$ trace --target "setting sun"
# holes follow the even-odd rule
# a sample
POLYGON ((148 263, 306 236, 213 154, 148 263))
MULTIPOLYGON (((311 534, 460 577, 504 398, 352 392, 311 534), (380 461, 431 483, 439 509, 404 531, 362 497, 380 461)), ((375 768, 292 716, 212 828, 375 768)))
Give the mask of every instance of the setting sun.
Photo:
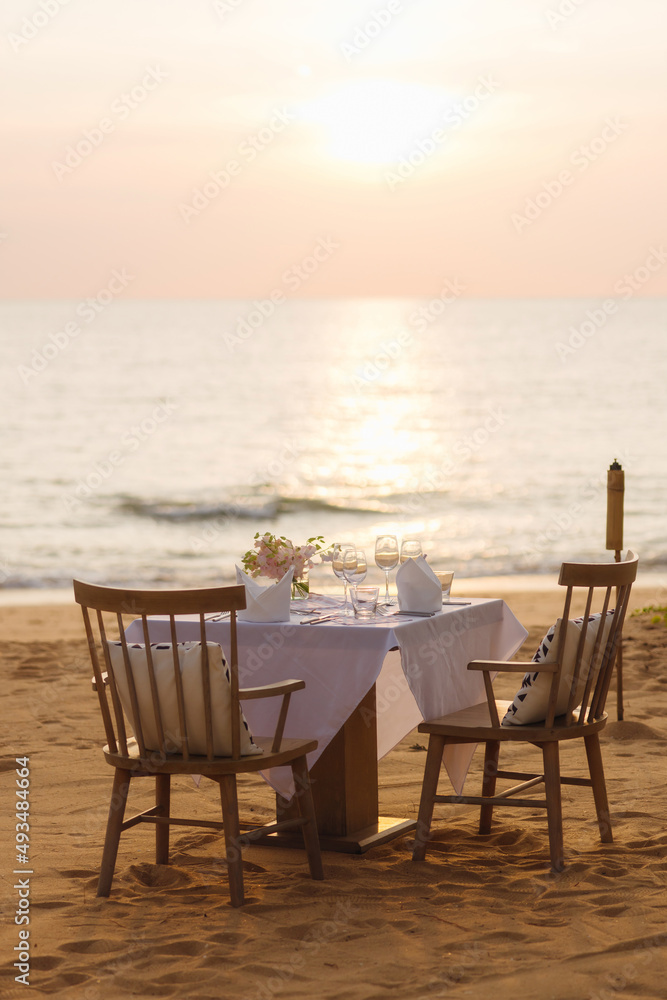
POLYGON ((395 163, 410 150, 412 144, 431 132, 442 118, 448 103, 448 94, 444 89, 417 84, 382 79, 354 80, 339 85, 321 97, 303 106, 301 120, 322 129, 326 154, 334 159, 357 164, 380 165, 395 163))

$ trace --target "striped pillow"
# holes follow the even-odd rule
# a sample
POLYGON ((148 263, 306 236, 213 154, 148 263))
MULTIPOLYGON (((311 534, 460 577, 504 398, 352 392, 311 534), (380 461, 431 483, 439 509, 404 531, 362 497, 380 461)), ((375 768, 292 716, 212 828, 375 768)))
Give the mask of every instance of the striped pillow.
MULTIPOLYGON (((185 707, 185 720, 189 752, 194 755, 206 755, 206 739, 203 696, 201 642, 190 641, 177 644, 185 707)), ((212 714, 213 751, 216 756, 232 756, 230 719, 231 691, 229 671, 220 644, 207 642, 212 714)), ((156 680, 165 741, 165 752, 179 754, 182 750, 172 647, 172 643, 155 643, 150 646, 156 680)), ((146 748, 161 751, 154 714, 145 648, 143 644, 134 643, 127 646, 136 691, 143 734, 146 748)), ((121 642, 107 641, 109 658, 124 711, 136 732, 125 668, 121 642)), ((241 711, 241 755, 260 754, 263 750, 254 743, 245 718, 241 711)))
MULTIPOLYGON (((553 674, 546 672, 533 671, 525 674, 520 688, 509 707, 502 721, 503 726, 532 724, 545 721, 553 674)), ((566 712, 570 694, 576 656, 584 618, 569 619, 565 643, 562 671, 556 704, 555 716, 559 716, 566 712)), ((588 667, 602 617, 600 613, 588 617, 588 625, 577 687, 575 704, 579 706, 585 687, 588 667)), ((555 662, 562 620, 558 620, 545 635, 532 659, 535 664, 555 662)), ((614 614, 613 610, 607 612, 601 647, 603 649, 608 637, 614 614)))

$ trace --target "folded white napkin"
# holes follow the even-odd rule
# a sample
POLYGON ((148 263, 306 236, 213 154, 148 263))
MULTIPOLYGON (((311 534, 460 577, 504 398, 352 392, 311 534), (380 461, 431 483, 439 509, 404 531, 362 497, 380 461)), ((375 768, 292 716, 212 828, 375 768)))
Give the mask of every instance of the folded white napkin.
POLYGON ((423 555, 416 558, 410 558, 399 567, 396 576, 399 606, 401 611, 411 611, 434 612, 442 609, 442 590, 440 582, 423 555))
POLYGON ((290 607, 291 587, 294 570, 292 566, 277 583, 265 587, 259 584, 236 566, 237 584, 244 584, 246 592, 246 609, 239 611, 237 615, 238 620, 252 622, 279 622, 290 621, 290 607))

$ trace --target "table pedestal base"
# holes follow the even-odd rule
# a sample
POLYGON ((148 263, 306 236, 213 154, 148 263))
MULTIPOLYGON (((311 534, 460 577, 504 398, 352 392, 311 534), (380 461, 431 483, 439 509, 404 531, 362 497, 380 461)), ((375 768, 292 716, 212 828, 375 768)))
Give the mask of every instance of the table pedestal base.
MULTIPOLYGON (((311 783, 321 849, 349 853, 361 853, 416 829, 416 820, 379 816, 378 794, 376 690, 373 685, 310 770, 311 783)), ((260 837, 257 843, 287 846, 304 847, 300 832, 286 831, 260 837)), ((276 796, 276 812, 280 820, 299 816, 296 802, 276 796)))
MULTIPOLYGON (((390 817, 379 817, 377 823, 346 835, 337 836, 320 833, 321 850, 352 854, 362 854, 369 850, 415 830, 417 825, 416 820, 408 820, 390 817)), ((301 832, 290 831, 282 833, 273 833, 252 838, 255 845, 303 849, 304 844, 301 832)))

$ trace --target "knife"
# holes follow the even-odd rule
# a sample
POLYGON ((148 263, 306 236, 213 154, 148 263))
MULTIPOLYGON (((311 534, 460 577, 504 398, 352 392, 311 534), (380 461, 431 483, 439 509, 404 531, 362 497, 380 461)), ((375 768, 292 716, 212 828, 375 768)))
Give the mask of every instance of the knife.
POLYGON ((308 620, 301 620, 298 624, 305 625, 309 625, 316 624, 329 621, 334 619, 338 617, 338 614, 331 614, 308 620))
POLYGON ((406 611, 400 610, 393 614, 400 615, 412 616, 423 617, 430 617, 434 615, 439 612, 406 611))

